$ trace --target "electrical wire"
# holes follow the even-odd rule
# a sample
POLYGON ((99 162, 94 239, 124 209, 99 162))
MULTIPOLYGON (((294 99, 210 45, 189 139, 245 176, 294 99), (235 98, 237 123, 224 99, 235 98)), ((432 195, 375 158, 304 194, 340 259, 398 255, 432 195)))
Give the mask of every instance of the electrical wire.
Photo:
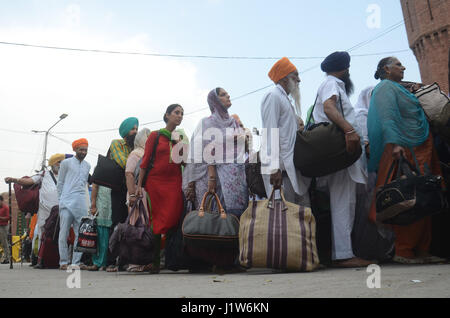
MULTIPOLYGON (((59 50, 75 51, 79 52, 102 53, 111 54, 134 55, 139 55, 157 57, 164 57, 187 58, 212 59, 216 59, 247 60, 278 60, 282 57, 266 57, 244 56, 221 56, 199 55, 168 54, 158 53, 131 52, 121 51, 102 50, 96 49, 88 49, 74 48, 42 45, 34 44, 11 42, 0 41, 0 45, 4 45, 19 46, 37 48, 59 50)), ((289 59, 294 60, 303 60, 322 59, 326 57, 320 56, 304 56, 302 57, 288 56, 289 59)), ((366 54, 358 55, 359 56, 365 56, 380 55, 385 53, 370 53, 366 54)))
MULTIPOLYGON (((152 53, 131 52, 109 51, 105 50, 87 49, 68 48, 51 46, 46 46, 20 43, 6 42, 0 41, 0 44, 52 49, 76 51, 100 53, 125 54, 134 55, 141 55, 165 57, 207 58, 214 59, 279 59, 279 57, 259 57, 219 56, 197 55, 166 54, 152 53)), ((347 53, 358 49, 388 34, 403 25, 410 18, 406 17, 406 18, 392 25, 372 38, 361 42, 348 49, 347 53)), ((112 129, 96 130, 81 132, 55 132, 55 134, 68 134, 83 133, 87 134, 92 133, 98 133, 115 131, 119 128, 110 128, 112 129)), ((260 88, 236 97, 231 100, 237 100, 266 89, 274 85, 272 84, 260 88)), ((367 56, 391 54, 409 51, 410 50, 399 50, 401 51, 396 51, 377 53, 361 54, 352 56, 367 56)), ((325 57, 288 57, 291 59, 321 59, 325 57)), ((318 64, 300 72, 301 75, 312 70, 319 66, 321 64, 318 64)), ((208 109, 208 107, 205 107, 184 115, 189 115, 208 109)), ((144 123, 142 125, 148 125, 163 122, 161 120, 144 123)), ((441 0, 436 7, 438 7, 446 0, 441 0)), ((427 10, 423 10, 416 14, 418 15, 427 10)), ((24 132, 14 131, 18 133, 26 133, 24 132)))

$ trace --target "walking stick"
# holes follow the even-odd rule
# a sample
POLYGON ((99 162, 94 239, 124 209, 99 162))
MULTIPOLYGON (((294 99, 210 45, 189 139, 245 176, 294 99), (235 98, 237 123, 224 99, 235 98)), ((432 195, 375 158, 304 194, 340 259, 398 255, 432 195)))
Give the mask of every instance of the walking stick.
MULTIPOLYGON (((12 209, 11 198, 12 194, 11 187, 11 183, 9 183, 9 208, 10 212, 9 217, 10 218, 9 223, 9 231, 10 257, 10 269, 13 269, 13 265, 12 248, 12 209)), ((5 251, 6 249, 8 247, 5 247, 5 251)))

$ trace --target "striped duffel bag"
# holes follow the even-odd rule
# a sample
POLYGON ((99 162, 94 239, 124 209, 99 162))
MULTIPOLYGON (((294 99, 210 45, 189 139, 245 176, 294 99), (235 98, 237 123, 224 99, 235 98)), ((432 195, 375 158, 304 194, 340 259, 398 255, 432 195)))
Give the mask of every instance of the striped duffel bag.
POLYGON ((256 201, 251 201, 248 208, 241 216, 239 236, 240 254, 239 259, 242 266, 249 268, 270 268, 291 271, 313 271, 318 267, 319 261, 315 238, 316 230, 315 220, 310 208, 300 206, 286 201, 281 190, 281 200, 274 200, 274 189, 272 193, 268 200, 256 201))

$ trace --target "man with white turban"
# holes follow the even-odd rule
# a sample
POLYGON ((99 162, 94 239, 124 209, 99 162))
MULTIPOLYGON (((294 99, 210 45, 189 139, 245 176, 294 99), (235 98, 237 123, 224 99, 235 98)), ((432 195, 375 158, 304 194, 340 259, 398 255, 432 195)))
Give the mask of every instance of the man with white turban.
MULTIPOLYGON (((58 205, 57 181, 61 163, 65 158, 65 154, 53 154, 48 161, 49 170, 45 170, 41 173, 35 175, 30 178, 14 178, 8 177, 4 179, 8 183, 16 183, 25 186, 30 186, 36 184, 40 186, 39 193, 39 209, 37 213, 37 220, 32 241, 32 251, 37 243, 40 248, 41 238, 43 237, 44 225, 47 219, 50 215, 51 210, 53 206, 58 205)), ((34 258, 31 265, 36 265, 36 261, 34 258)), ((26 216, 30 218, 30 215, 26 216)))

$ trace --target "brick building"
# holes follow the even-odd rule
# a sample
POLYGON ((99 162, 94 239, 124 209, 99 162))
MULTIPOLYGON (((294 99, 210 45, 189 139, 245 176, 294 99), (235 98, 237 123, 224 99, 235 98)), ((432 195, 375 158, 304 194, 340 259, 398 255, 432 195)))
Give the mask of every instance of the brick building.
POLYGON ((425 84, 430 84, 437 81, 441 88, 445 92, 449 93, 449 72, 450 40, 449 36, 450 26, 450 0, 400 0, 401 4, 410 47, 418 60, 422 81, 425 84))

